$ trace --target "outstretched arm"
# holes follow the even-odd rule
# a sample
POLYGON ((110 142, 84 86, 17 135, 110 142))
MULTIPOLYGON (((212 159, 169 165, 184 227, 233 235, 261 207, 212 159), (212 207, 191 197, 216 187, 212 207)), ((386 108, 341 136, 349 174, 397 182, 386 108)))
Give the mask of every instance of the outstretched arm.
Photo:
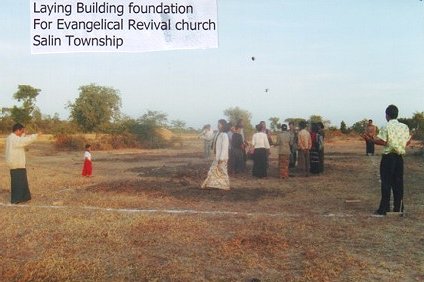
POLYGON ((369 141, 377 145, 386 146, 387 142, 377 137, 372 137, 368 135, 363 134, 362 137, 367 141, 369 141))
POLYGON ((412 140, 413 134, 411 134, 406 144, 406 146, 409 146, 412 140))
POLYGON ((386 146, 387 144, 387 142, 377 137, 369 139, 375 144, 377 145, 386 146))
POLYGON ((14 145, 16 147, 25 147, 32 143, 37 139, 38 135, 39 134, 31 134, 33 135, 25 136, 20 137, 14 145))

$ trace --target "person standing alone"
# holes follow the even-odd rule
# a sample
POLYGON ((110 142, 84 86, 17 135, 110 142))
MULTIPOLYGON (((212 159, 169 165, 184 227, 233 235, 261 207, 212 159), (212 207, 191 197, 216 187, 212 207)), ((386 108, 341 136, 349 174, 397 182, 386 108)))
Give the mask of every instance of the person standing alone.
POLYGON ((91 150, 91 146, 90 144, 86 144, 85 147, 84 158, 84 162, 82 172, 82 176, 91 177, 92 175, 92 159, 91 150))
POLYGON ((373 156, 375 151, 375 147, 373 142, 369 140, 371 140, 375 137, 377 133, 377 129, 372 120, 370 118, 367 125, 365 128, 365 132, 364 132, 366 144, 366 154, 367 156, 371 155, 373 156))
POLYGON ((379 215, 384 215, 390 211, 390 201, 391 191, 393 191, 394 203, 393 212, 403 212, 403 190, 404 192, 403 181, 404 165, 403 156, 406 152, 406 146, 410 144, 411 137, 408 126, 405 124, 401 123, 397 120, 398 114, 398 108, 394 105, 389 105, 385 110, 387 123, 386 126, 382 128, 376 138, 367 138, 374 144, 384 146, 383 154, 380 165, 381 191, 381 198, 379 207, 375 213, 379 215))
POLYGON ((38 134, 34 134, 27 136, 25 134, 25 128, 21 123, 16 123, 12 129, 12 133, 8 136, 6 140, 5 155, 6 163, 10 170, 11 180, 11 204, 17 204, 31 200, 31 194, 29 188, 27 176, 26 166, 25 147, 37 140, 38 134))

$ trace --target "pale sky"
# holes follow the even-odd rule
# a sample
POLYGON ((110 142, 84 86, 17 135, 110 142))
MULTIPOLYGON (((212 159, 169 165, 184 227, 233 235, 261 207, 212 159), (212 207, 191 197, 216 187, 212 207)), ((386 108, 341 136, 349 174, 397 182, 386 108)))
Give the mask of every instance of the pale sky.
POLYGON ((64 120, 70 116, 66 104, 79 96, 78 87, 92 83, 119 89, 122 102, 122 112, 134 118, 141 117, 148 109, 167 113, 169 120, 183 120, 190 126, 198 128, 207 123, 216 124, 226 108, 238 106, 252 113, 252 124, 276 116, 283 120, 289 117, 308 117, 315 114, 322 116, 338 127, 343 119, 349 125, 364 118, 372 118, 378 126, 384 124, 384 109, 391 103, 399 107, 401 117, 411 117, 413 112, 424 112, 424 1, 414 0, 271 0, 264 1, 242 0, 218 0, 219 49, 165 51, 142 53, 86 53, 30 55, 30 13, 29 0, 1 0, 0 8, 0 107, 11 107, 14 103, 12 97, 19 84, 28 84, 42 90, 36 103, 44 115, 58 113, 64 120))

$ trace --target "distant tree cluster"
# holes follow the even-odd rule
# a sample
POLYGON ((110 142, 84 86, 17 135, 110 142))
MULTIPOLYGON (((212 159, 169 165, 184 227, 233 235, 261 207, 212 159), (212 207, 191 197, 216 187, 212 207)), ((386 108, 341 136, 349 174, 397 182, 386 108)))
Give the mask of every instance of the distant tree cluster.
POLYGON ((419 140, 424 141, 424 112, 417 112, 411 117, 413 118, 399 118, 399 121, 404 123, 407 124, 411 131, 412 131, 413 137, 415 140, 419 140))
POLYGON ((7 134, 15 122, 23 123, 31 131, 42 131, 56 135, 56 146, 62 149, 75 149, 86 141, 79 135, 75 133, 105 133, 109 134, 108 140, 98 146, 106 148, 105 142, 109 142, 112 148, 118 148, 128 146, 140 146, 152 148, 160 148, 168 145, 173 139, 158 129, 164 128, 168 129, 168 135, 172 135, 171 131, 179 133, 195 130, 191 128, 187 129, 184 121, 174 120, 168 123, 167 114, 161 112, 149 110, 138 119, 132 119, 121 114, 121 100, 118 89, 90 84, 79 87, 79 95, 73 103, 68 103, 67 108, 71 111, 69 120, 60 120, 58 114, 43 116, 36 106, 36 99, 41 90, 28 85, 19 85, 18 90, 13 96, 19 105, 15 105, 11 108, 2 108, 0 114, 0 131, 7 134))
MULTIPOLYGON (((398 118, 398 121, 406 124, 409 128, 413 137, 413 139, 418 140, 424 141, 424 112, 415 112, 411 118, 398 118)), ((343 120, 340 125, 340 131, 345 134, 352 132, 360 134, 363 133, 368 123, 368 119, 365 118, 361 120, 354 123, 351 127, 347 127, 346 123, 343 120)))
POLYGON ((246 110, 242 109, 238 107, 231 107, 225 110, 224 109, 224 114, 227 118, 229 123, 234 126, 238 123, 239 119, 243 121, 244 130, 245 136, 249 136, 253 134, 254 129, 251 122, 252 116, 250 112, 246 110))
MULTIPOLYGON (((121 100, 119 91, 113 88, 91 84, 79 87, 79 95, 73 103, 69 102, 67 107, 70 111, 70 120, 60 120, 58 113, 51 116, 42 114, 36 105, 36 100, 42 90, 28 85, 18 85, 18 90, 12 96, 18 103, 10 108, 0 108, 0 132, 8 133, 14 123, 19 122, 24 124, 31 130, 47 132, 60 137, 64 144, 75 144, 75 140, 66 136, 67 134, 86 133, 106 133, 112 136, 110 142, 116 144, 111 147, 128 146, 134 146, 137 141, 140 146, 152 148, 164 147, 175 141, 166 137, 165 129, 178 137, 183 133, 189 132, 193 133, 198 130, 191 128, 187 128, 185 122, 181 120, 173 120, 169 121, 166 113, 149 110, 138 118, 134 119, 121 114, 121 100)), ((349 127, 343 120, 340 124, 340 129, 331 125, 330 121, 319 115, 311 115, 309 119, 299 118, 285 118, 284 123, 292 122, 297 126, 301 120, 310 123, 322 122, 327 130, 333 131, 338 130, 344 134, 363 132, 369 120, 365 119, 356 122, 349 127)), ((254 131, 251 120, 253 115, 248 111, 235 106, 224 110, 224 114, 232 125, 236 125, 242 119, 246 136, 252 135, 254 131)), ((417 112, 410 118, 399 118, 399 121, 408 125, 415 139, 424 141, 424 112, 417 112)), ((280 118, 275 116, 268 119, 270 129, 275 132, 279 130, 281 126, 280 118)))

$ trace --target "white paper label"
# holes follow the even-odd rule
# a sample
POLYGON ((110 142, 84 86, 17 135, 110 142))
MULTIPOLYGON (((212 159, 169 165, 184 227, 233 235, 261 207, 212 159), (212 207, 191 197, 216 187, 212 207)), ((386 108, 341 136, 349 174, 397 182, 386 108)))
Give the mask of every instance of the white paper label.
POLYGON ((216 0, 166 0, 162 1, 112 0, 108 1, 30 0, 31 20, 31 54, 77 52, 140 52, 181 49, 218 48, 218 29, 216 0))

